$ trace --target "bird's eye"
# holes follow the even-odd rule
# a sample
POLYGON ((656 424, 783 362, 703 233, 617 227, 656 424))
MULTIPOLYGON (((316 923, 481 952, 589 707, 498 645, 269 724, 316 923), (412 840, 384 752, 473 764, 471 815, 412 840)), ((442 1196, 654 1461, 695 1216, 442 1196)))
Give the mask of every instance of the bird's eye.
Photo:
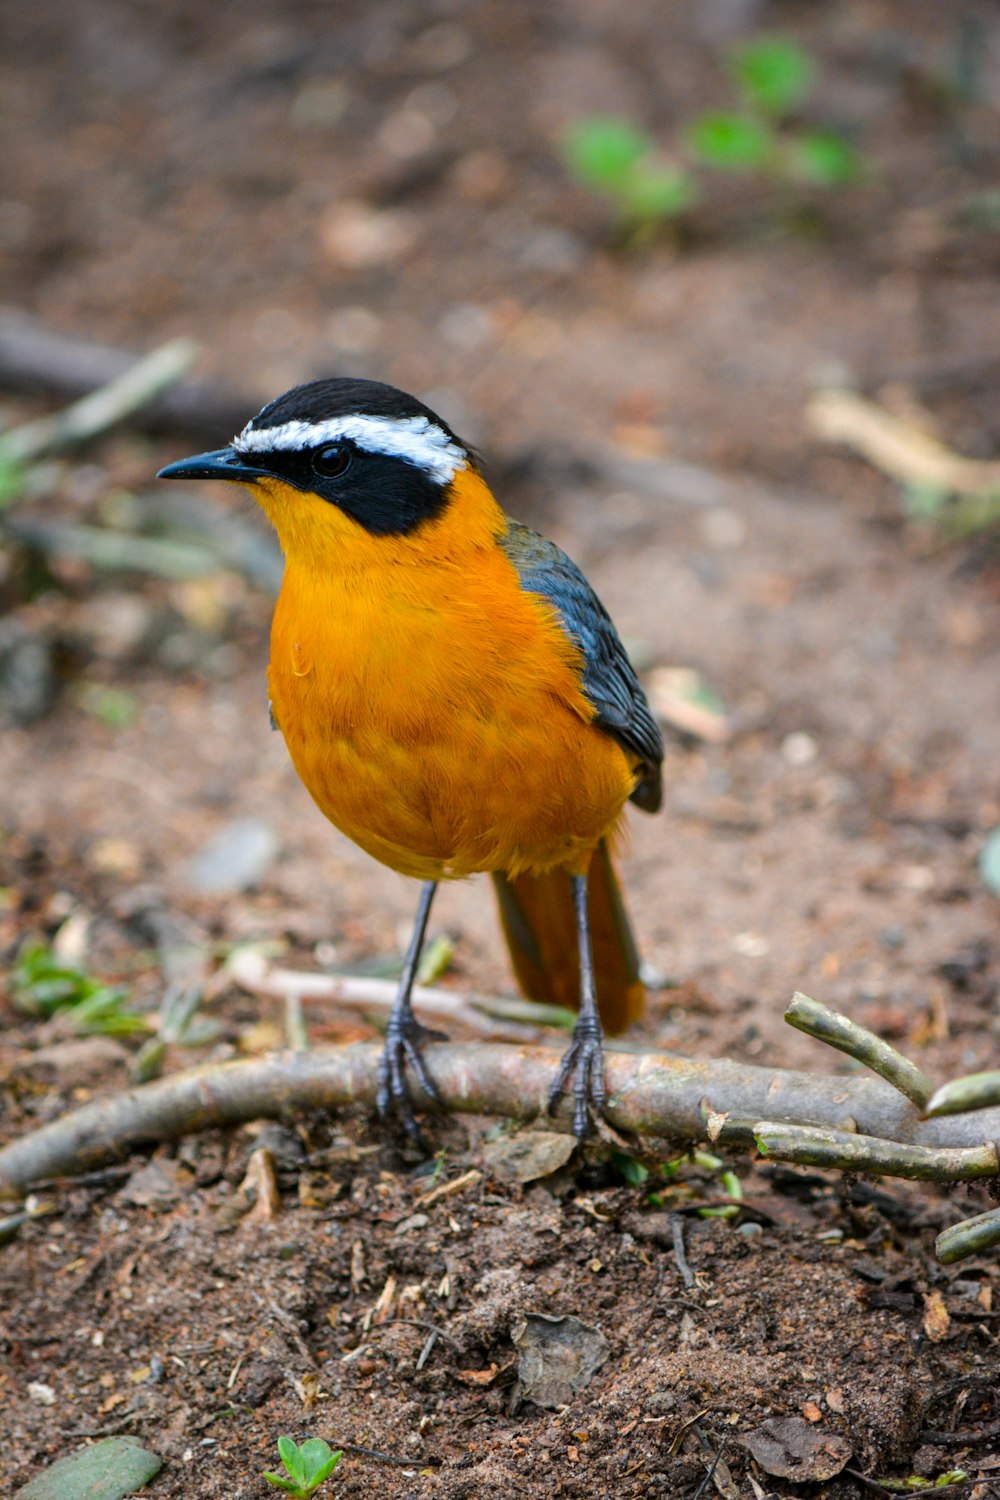
POLYGON ((334 443, 319 449, 313 455, 313 466, 317 473, 327 478, 339 477, 350 467, 352 456, 350 448, 343 443, 334 443))

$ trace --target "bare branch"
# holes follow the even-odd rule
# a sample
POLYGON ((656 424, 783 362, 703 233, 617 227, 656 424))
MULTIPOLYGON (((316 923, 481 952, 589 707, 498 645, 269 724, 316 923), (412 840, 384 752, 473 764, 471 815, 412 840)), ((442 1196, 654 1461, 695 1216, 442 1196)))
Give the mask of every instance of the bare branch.
MULTIPOLYGON (((363 1044, 200 1067, 88 1104, 0 1150, 0 1194, 17 1195, 39 1180, 84 1172, 116 1160, 137 1144, 174 1139, 198 1129, 242 1123, 255 1118, 373 1103, 379 1046, 363 1044)), ((922 1121, 907 1100, 879 1079, 831 1077, 745 1065, 726 1060, 698 1062, 664 1055, 609 1052, 606 1066, 609 1095, 608 1117, 617 1130, 684 1140, 704 1139, 704 1112, 727 1110, 737 1119, 787 1121, 837 1129, 850 1116, 862 1134, 932 1149, 966 1149, 1000 1136, 1000 1109, 946 1121, 922 1121)), ((427 1063, 448 1110, 526 1119, 543 1113, 557 1059, 554 1049, 477 1043, 441 1045, 426 1049, 427 1063)), ((429 1105, 411 1080, 414 1106, 429 1105)))
POLYGON ((134 363, 103 386, 63 410, 10 430, 0 438, 0 451, 5 459, 22 464, 30 463, 51 452, 89 440, 143 407, 176 382, 192 364, 197 348, 190 340, 174 340, 134 363))
POLYGON ((929 1117, 948 1116, 1000 1105, 1000 1071, 989 1071, 965 1076, 945 1084, 934 1093, 927 1104, 926 1113, 929 1117))
MULTIPOLYGON (((862 1026, 797 990, 786 1010, 784 1019, 793 1027, 849 1055, 863 1063, 901 1092, 922 1110, 933 1093, 933 1085, 923 1072, 888 1043, 862 1026)), ((993 1102, 1000 1103, 1000 1095, 993 1102)))
MULTIPOLYGON (((40 391, 57 400, 73 400, 111 382, 135 365, 137 356, 131 352, 56 331, 22 310, 0 309, 0 384, 8 389, 40 391)), ((145 429, 184 431, 203 435, 217 442, 222 433, 239 431, 249 414, 262 404, 262 399, 191 379, 184 379, 158 395, 136 414, 145 429)))
POLYGON ((761 1122, 755 1126, 755 1136, 761 1153, 770 1158, 802 1165, 928 1181, 966 1181, 997 1176, 1000 1168, 995 1147, 991 1143, 969 1148, 934 1148, 905 1144, 839 1130, 822 1130, 809 1126, 761 1122))
POLYGON ((959 1223, 942 1232, 937 1238, 935 1247, 938 1258, 942 1263, 949 1264, 1000 1245, 1000 1209, 994 1209, 959 1223))

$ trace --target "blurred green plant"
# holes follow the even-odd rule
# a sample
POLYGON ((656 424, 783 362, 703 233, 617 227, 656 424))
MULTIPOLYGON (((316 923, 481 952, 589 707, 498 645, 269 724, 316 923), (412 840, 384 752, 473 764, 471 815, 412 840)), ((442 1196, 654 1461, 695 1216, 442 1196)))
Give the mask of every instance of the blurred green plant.
POLYGON ((727 68, 742 99, 737 111, 704 113, 690 123, 685 133, 689 151, 704 165, 721 171, 758 173, 775 179, 821 187, 838 187, 856 181, 862 174, 864 159, 855 146, 837 130, 793 125, 792 120, 814 90, 818 70, 813 57, 797 43, 784 37, 762 35, 729 52, 727 68))
MULTIPOLYGON (((702 1149, 697 1149, 662 1164, 658 1170, 670 1185, 671 1178, 681 1185, 693 1168, 714 1177, 717 1173, 720 1186, 728 1198, 738 1201, 699 1207, 697 1211, 699 1217, 728 1219, 736 1217, 740 1211, 739 1203, 744 1197, 742 1184, 736 1173, 730 1169, 721 1157, 702 1149)), ((646 1200, 653 1208, 669 1208, 673 1192, 672 1185, 665 1186, 665 1191, 652 1190, 647 1193, 646 1200)), ((685 1186, 686 1194, 691 1191, 685 1186)))
POLYGON ((283 1436, 278 1438, 278 1451, 288 1478, 271 1471, 264 1471, 263 1478, 272 1485, 283 1490, 295 1500, 309 1500, 333 1472, 343 1455, 342 1450, 333 1450, 323 1439, 311 1438, 298 1445, 289 1437, 283 1436))
POLYGON ((171 986, 163 997, 156 1024, 156 1035, 149 1038, 136 1054, 132 1067, 132 1075, 135 1082, 147 1082, 160 1076, 169 1046, 194 1047, 206 1045, 218 1039, 222 1028, 214 1018, 199 1016, 198 1012, 204 999, 203 989, 197 985, 186 987, 171 986))
MULTIPOLYGON (((683 144, 697 167, 759 176, 780 184, 834 188, 852 183, 863 175, 866 162, 861 152, 837 129, 796 125, 794 117, 813 92, 818 71, 814 58, 794 40, 762 35, 732 50, 726 57, 726 67, 741 98, 733 110, 702 112, 683 129, 683 144)), ((619 239, 630 246, 647 240, 667 223, 680 218, 699 201, 700 187, 696 172, 664 157, 651 137, 633 123, 620 118, 594 117, 578 121, 563 137, 563 157, 570 174, 581 185, 608 198, 616 208, 619 239)))
POLYGON ((126 1008, 128 992, 125 987, 108 985, 87 974, 81 967, 60 958, 45 943, 28 941, 20 950, 10 981, 11 993, 15 1006, 27 1016, 48 1019, 58 1015, 65 1018, 76 1033, 127 1036, 148 1031, 148 1023, 145 1017, 126 1008))
POLYGON ((630 122, 616 118, 594 117, 579 122, 569 129, 563 143, 565 161, 572 176, 582 185, 608 198, 617 210, 618 233, 628 244, 647 239, 667 222, 682 215, 697 199, 697 185, 691 174, 678 165, 662 159, 652 139, 630 122))

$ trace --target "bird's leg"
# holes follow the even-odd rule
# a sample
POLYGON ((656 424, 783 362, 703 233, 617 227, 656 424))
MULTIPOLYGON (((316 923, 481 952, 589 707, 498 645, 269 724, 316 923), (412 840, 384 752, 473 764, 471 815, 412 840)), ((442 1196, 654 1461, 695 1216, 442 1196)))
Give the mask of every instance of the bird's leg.
POLYGON ((603 1033, 598 1010, 589 923, 586 875, 572 876, 581 979, 579 1016, 574 1029, 572 1044, 563 1057, 558 1074, 549 1092, 549 1112, 556 1110, 572 1075, 574 1100, 573 1130, 578 1140, 582 1141, 588 1133, 588 1104, 592 1104, 597 1112, 602 1113, 606 1099, 603 1051, 603 1033))
POLYGON ((414 927, 406 955, 397 993, 389 1018, 385 1043, 378 1070, 376 1104, 383 1119, 393 1105, 408 1134, 419 1142, 420 1134, 407 1093, 404 1072, 405 1063, 409 1062, 423 1090, 435 1100, 439 1100, 439 1093, 428 1071, 420 1050, 420 1043, 429 1040, 444 1040, 442 1034, 429 1030, 417 1021, 411 1006, 411 996, 437 882, 429 879, 422 886, 414 927))

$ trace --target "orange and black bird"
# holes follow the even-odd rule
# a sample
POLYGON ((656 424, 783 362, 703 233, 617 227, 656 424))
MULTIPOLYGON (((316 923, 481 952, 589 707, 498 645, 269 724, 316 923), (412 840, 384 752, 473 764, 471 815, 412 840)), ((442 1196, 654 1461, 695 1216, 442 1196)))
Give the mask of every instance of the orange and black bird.
POLYGON ((587 1134, 589 1105, 605 1105, 602 1029, 618 1032, 640 1013, 644 997, 638 958, 608 848, 628 801, 651 813, 660 807, 663 740, 614 625, 581 571, 555 544, 504 514, 483 477, 476 455, 441 418, 413 397, 380 382, 336 377, 298 386, 265 406, 227 447, 168 465, 162 479, 233 481, 250 489, 277 531, 287 564, 272 623, 269 683, 272 711, 302 782, 327 818, 377 860, 424 883, 379 1069, 377 1099, 382 1115, 394 1108, 410 1134, 419 1135, 404 1085, 407 1062, 430 1097, 437 1094, 420 1049, 430 1034, 415 1020, 410 996, 437 882, 491 872, 515 974, 531 999, 576 1007, 580 1014, 549 1096, 552 1109, 573 1081, 575 1134, 587 1134))

